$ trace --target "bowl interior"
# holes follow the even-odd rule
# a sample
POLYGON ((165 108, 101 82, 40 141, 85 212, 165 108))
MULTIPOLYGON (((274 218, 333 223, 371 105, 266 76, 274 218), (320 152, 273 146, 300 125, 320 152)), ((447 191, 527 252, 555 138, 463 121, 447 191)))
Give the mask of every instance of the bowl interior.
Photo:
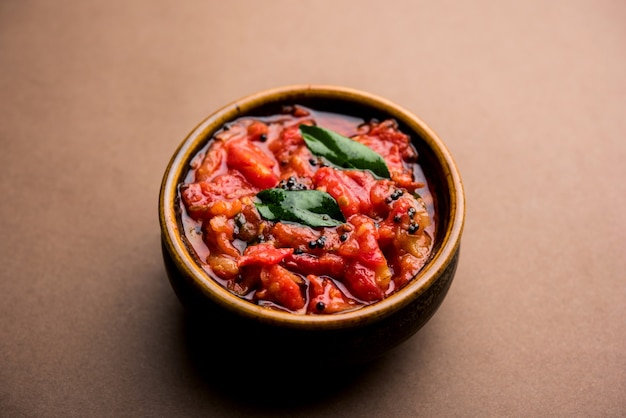
POLYGON ((177 264, 208 298, 227 309, 262 322, 278 322, 282 325, 302 327, 341 327, 348 323, 366 323, 387 315, 412 301, 428 288, 446 266, 458 247, 464 219, 464 204, 461 180, 455 165, 445 146, 432 130, 414 115, 389 101, 369 94, 350 89, 326 86, 307 86, 286 87, 258 93, 239 100, 221 109, 210 116, 191 132, 177 150, 168 167, 162 183, 159 209, 164 245, 177 264), (299 315, 267 309, 241 299, 224 289, 203 271, 195 257, 195 253, 182 232, 181 209, 178 199, 178 185, 183 182, 189 170, 189 162, 207 143, 215 132, 228 122, 243 116, 263 116, 278 113, 284 105, 298 104, 315 109, 355 116, 366 120, 373 119, 382 120, 392 118, 398 122, 400 130, 409 135, 419 155, 418 161, 426 176, 433 198, 436 225, 434 243, 429 260, 417 276, 402 289, 384 300, 351 312, 321 316, 299 315))

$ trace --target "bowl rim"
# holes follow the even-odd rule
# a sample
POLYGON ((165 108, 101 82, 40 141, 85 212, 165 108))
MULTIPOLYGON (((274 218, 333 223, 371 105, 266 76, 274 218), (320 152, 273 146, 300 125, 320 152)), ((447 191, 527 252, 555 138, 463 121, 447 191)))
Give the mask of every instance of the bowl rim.
POLYGON ((458 250, 465 219, 465 201, 463 185, 458 169, 451 155, 442 141, 421 119, 401 106, 379 96, 352 88, 319 84, 300 84, 267 89, 245 96, 226 105, 212 113, 196 126, 178 146, 168 164, 162 180, 159 196, 159 219, 163 244, 181 273, 193 281, 197 289, 214 302, 232 312, 259 322, 304 329, 326 329, 343 328, 349 325, 366 325, 394 313, 414 300, 429 288, 439 278, 458 250), (443 234, 442 244, 416 276, 399 291, 380 301, 353 311, 328 315, 304 315, 268 309, 245 300, 233 294, 208 275, 197 263, 187 249, 182 237, 183 232, 179 229, 177 204, 178 182, 188 171, 189 162, 222 125, 268 103, 287 102, 306 98, 324 100, 344 100, 390 114, 419 136, 436 158, 437 163, 441 165, 449 191, 450 214, 448 226, 443 234))

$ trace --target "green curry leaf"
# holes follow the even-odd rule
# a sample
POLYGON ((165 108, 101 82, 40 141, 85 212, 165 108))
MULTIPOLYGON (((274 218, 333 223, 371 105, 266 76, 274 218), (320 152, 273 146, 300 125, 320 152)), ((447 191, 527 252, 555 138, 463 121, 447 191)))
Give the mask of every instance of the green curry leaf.
POLYGON ((377 176, 381 178, 390 178, 390 173, 383 157, 365 145, 329 130, 316 126, 300 125, 299 128, 303 138, 308 148, 314 155, 322 157, 335 166, 341 168, 352 169, 369 170, 377 176))
POLYGON ((261 203, 255 203, 258 211, 264 219, 272 221, 288 221, 302 224, 313 227, 325 227, 338 226, 345 222, 345 218, 341 212, 337 203, 333 197, 327 193, 316 190, 305 190, 291 191, 277 188, 263 190, 256 195, 261 201, 261 203))

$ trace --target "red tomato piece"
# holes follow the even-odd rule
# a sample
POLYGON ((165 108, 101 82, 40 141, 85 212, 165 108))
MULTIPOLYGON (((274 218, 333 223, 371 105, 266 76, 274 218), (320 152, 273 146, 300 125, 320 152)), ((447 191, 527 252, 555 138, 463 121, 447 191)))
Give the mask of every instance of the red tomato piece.
POLYGON ((302 146, 306 147, 297 125, 286 127, 281 133, 279 138, 269 144, 269 148, 275 156, 278 161, 286 162, 291 154, 297 149, 302 146))
POLYGON ((293 270, 304 274, 325 275, 333 277, 340 277, 344 272, 346 261, 340 256, 335 254, 329 253, 324 254, 319 257, 308 253, 304 253, 302 254, 292 254, 285 258, 285 266, 293 270))
POLYGON ((267 155, 259 148, 247 140, 229 142, 227 149, 227 164, 229 168, 238 170, 246 179, 249 183, 258 188, 263 189, 274 187, 278 183, 279 178, 272 168, 275 164, 275 161, 267 155))
POLYGON ((248 126, 247 130, 248 138, 253 141, 263 141, 267 139, 267 135, 269 130, 267 125, 260 121, 254 121, 248 126))
POLYGON ((225 254, 215 254, 212 252, 207 258, 207 263, 210 267, 213 272, 219 277, 225 280, 231 281, 237 278, 239 274, 239 269, 236 262, 234 258, 229 256, 225 254))
POLYGON ((224 200, 231 200, 255 194, 257 190, 251 186, 242 175, 235 171, 231 171, 217 176, 210 182, 203 181, 186 185, 181 189, 181 196, 189 214, 192 218, 197 220, 207 215, 213 203, 224 200))
MULTIPOLYGON (((416 153, 410 145, 410 140, 409 136, 400 131, 397 124, 394 120, 389 119, 378 123, 373 123, 369 131, 366 135, 373 140, 375 140, 379 143, 385 143, 390 145, 396 145, 401 153, 403 158, 408 159, 413 159, 416 157, 416 153)), ((387 159, 388 155, 384 151, 380 154, 387 159)), ((360 138, 354 138, 356 141, 362 139, 360 138)))
POLYGON ((261 265, 248 265, 250 266, 245 266, 240 269, 238 277, 234 280, 227 282, 228 289, 241 296, 246 295, 251 291, 257 289, 260 283, 260 273, 263 266, 261 265))
POLYGON ((338 248, 338 254, 351 258, 356 258, 368 265, 374 267, 380 266, 386 264, 386 260, 378 244, 379 234, 378 229, 372 219, 363 215, 355 215, 349 219, 349 223, 353 225, 354 229, 345 242, 338 248))
POLYGON ((293 176, 304 178, 309 178, 313 176, 313 170, 310 161, 313 156, 306 146, 297 126, 291 126, 283 130, 280 137, 270 143, 269 148, 281 165, 281 172, 282 178, 286 178, 293 176))
POLYGON ((355 307, 356 303, 346 297, 332 280, 316 276, 311 274, 306 277, 309 282, 309 296, 308 313, 329 314, 340 312, 355 307))
POLYGON ((238 249, 231 244, 234 238, 234 221, 222 215, 213 217, 209 222, 204 222, 202 226, 208 247, 212 253, 217 252, 222 253, 235 258, 239 257, 240 253, 238 249))
POLYGON ((375 272, 371 269, 358 261, 352 261, 346 268, 343 282, 351 293, 356 297, 366 302, 372 302, 381 300, 384 298, 384 294, 383 290, 379 288, 377 284, 375 272))
POLYGON ((370 199, 374 212, 381 217, 386 217, 389 212, 389 204, 388 199, 393 193, 397 189, 392 181, 388 180, 379 180, 374 184, 370 190, 370 199))
POLYGON ((196 170, 195 175, 195 181, 198 182, 210 180, 214 176, 215 176, 223 161, 225 154, 224 143, 221 141, 217 141, 212 143, 207 152, 200 165, 196 170))
POLYGON ((247 247, 244 252, 244 255, 239 258, 237 263, 239 267, 254 264, 270 265, 277 264, 285 258, 293 253, 293 248, 277 248, 269 243, 263 243, 247 247))
POLYGON ((335 198, 343 214, 347 217, 359 213, 369 213, 371 208, 371 204, 369 200, 369 191, 367 190, 344 172, 328 167, 322 167, 315 174, 313 180, 316 188, 324 190, 335 198))
MULTIPOLYGON (((386 248, 393 245, 393 242, 396 237, 396 232, 397 224, 390 222, 382 222, 378 230, 379 234, 378 245, 384 253, 386 248)), ((388 259, 390 257, 385 257, 388 259)))
POLYGON ((308 242, 317 240, 321 234, 311 228, 297 225, 278 222, 271 228, 271 234, 279 247, 287 247, 305 249, 308 243, 308 242))
POLYGON ((412 173, 410 169, 406 168, 404 162, 414 161, 418 155, 410 145, 410 138, 405 134, 399 131, 396 123, 390 119, 377 124, 373 124, 370 130, 365 134, 359 135, 353 138, 367 146, 382 156, 386 162, 393 180, 398 186, 403 187, 412 192, 417 188, 423 187, 423 184, 414 181, 412 173))
POLYGON ((369 191, 377 182, 369 171, 353 170, 346 170, 341 172, 353 180, 360 186, 366 190, 369 191))
POLYGON ((292 311, 296 311, 304 307, 305 303, 305 299, 300 288, 299 284, 304 282, 302 278, 278 265, 274 264, 261 270, 260 276, 262 289, 255 294, 258 299, 271 301, 292 311))

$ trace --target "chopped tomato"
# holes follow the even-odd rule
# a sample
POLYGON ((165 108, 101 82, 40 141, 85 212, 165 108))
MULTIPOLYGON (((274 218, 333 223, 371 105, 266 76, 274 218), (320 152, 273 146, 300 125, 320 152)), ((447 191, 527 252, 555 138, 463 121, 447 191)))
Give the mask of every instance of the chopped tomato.
MULTIPOLYGON (((416 152, 410 145, 410 140, 409 136, 400 131, 396 122, 392 120, 386 120, 379 123, 372 123, 367 135, 371 140, 375 140, 381 143, 392 145, 396 145, 402 154, 403 158, 408 161, 412 161, 416 156, 416 152)), ((387 159, 388 155, 382 154, 386 161, 387 159)))
POLYGON ((347 240, 338 248, 338 254, 349 257, 357 258, 362 262, 371 266, 378 266, 386 264, 386 260, 378 244, 379 235, 378 230, 374 222, 369 217, 362 215, 355 215, 348 220, 354 226, 354 230, 349 236, 347 240))
POLYGON ((305 300, 299 285, 304 283, 304 280, 295 274, 276 264, 261 269, 260 277, 261 281, 261 290, 257 291, 256 296, 257 298, 271 301, 292 311, 296 311, 304 307, 305 300))
POLYGON ((340 278, 343 274, 345 267, 345 259, 338 255, 330 253, 326 253, 318 257, 318 256, 308 253, 301 254, 292 254, 288 257, 285 258, 285 266, 303 274, 327 275, 333 277, 340 278))
POLYGON ((290 176, 309 178, 313 176, 313 169, 310 162, 313 156, 306 146, 297 126, 291 126, 283 130, 280 136, 269 144, 269 148, 281 166, 282 178, 287 178, 290 176))
POLYGON ((239 274, 239 269, 237 263, 233 257, 223 254, 216 253, 218 254, 211 253, 207 258, 207 262, 213 272, 219 277, 225 280, 233 280, 237 278, 239 274))
POLYGON ((320 235, 320 233, 308 227, 278 222, 271 229, 271 234, 274 238, 278 246, 283 247, 287 247, 303 249, 307 248, 307 244, 318 239, 320 235))
POLYGON ((248 138, 252 141, 259 141, 263 142, 267 139, 267 135, 269 130, 267 124, 260 121, 254 121, 248 126, 247 130, 248 134, 248 138))
POLYGON ((374 186, 377 182, 369 171, 353 170, 346 170, 341 172, 351 179, 364 189, 368 191, 374 186))
POLYGON ((366 302, 372 302, 381 300, 384 296, 384 291, 377 285, 375 272, 371 269, 358 261, 352 261, 347 267, 345 272, 344 281, 346 286, 354 296, 366 302))
POLYGON ((238 170, 246 179, 250 184, 261 189, 274 187, 278 183, 279 178, 272 168, 275 164, 275 161, 263 152, 263 151, 248 140, 230 142, 227 147, 227 163, 229 168, 238 170))
POLYGON ((260 275, 263 265, 249 265, 239 268, 239 275, 235 280, 230 280, 227 284, 228 289, 237 294, 243 296, 256 289, 259 287, 260 279, 260 275))
POLYGON ((227 201, 255 194, 255 189, 250 185, 242 175, 235 171, 230 171, 226 173, 216 176, 211 182, 201 181, 203 182, 192 183, 181 188, 181 196, 190 217, 197 220, 209 215, 213 216, 221 214, 220 211, 212 211, 212 205, 220 201, 227 201))
POLYGON ((208 247, 211 252, 218 251, 229 256, 236 258, 240 256, 239 250, 232 245, 234 230, 234 223, 232 219, 229 219, 222 215, 213 217, 208 223, 203 224, 204 235, 206 238, 208 247))
POLYGON ((309 282, 309 298, 308 311, 312 313, 325 314, 330 314, 347 310, 356 306, 355 301, 351 300, 346 297, 332 280, 311 274, 306 277, 309 282))
POLYGON ((200 165, 195 172, 195 181, 198 182, 209 180, 214 176, 224 160, 225 153, 224 144, 222 141, 217 141, 212 143, 207 152, 200 165))
POLYGON ((327 167, 321 167, 315 174, 313 178, 314 183, 317 189, 324 190, 335 198, 343 214, 347 217, 359 213, 369 213, 371 208, 371 204, 369 200, 369 192, 360 184, 348 175, 342 171, 327 167))
POLYGON ((235 220, 238 227, 235 236, 237 238, 244 241, 249 242, 258 236, 263 222, 255 206, 251 202, 242 206, 241 212, 235 215, 235 220))
POLYGON ((390 197, 397 189, 392 180, 379 180, 374 184, 370 190, 370 200, 375 214, 381 217, 386 217, 389 212, 390 204, 390 197))
POLYGON ((277 248, 273 245, 269 243, 263 243, 247 247, 243 255, 238 260, 238 266, 240 267, 252 264, 272 265, 278 263, 284 259, 284 258, 293 253, 293 248, 277 248))
POLYGON ((208 214, 211 216, 225 215, 227 218, 231 218, 241 211, 242 205, 240 200, 227 201, 223 200, 220 200, 215 202, 209 206, 208 214))
POLYGON ((383 157, 390 171, 392 179, 398 186, 403 187, 412 192, 416 189, 423 186, 421 183, 414 181, 412 171, 405 165, 405 161, 412 162, 417 158, 416 152, 410 145, 410 138, 406 135, 398 130, 395 122, 389 120, 373 124, 370 130, 365 134, 359 135, 353 138, 357 141, 367 146, 379 154, 383 157))
POLYGON ((410 254, 405 254, 397 258, 396 269, 395 267, 396 274, 394 278, 394 281, 397 287, 402 287, 412 279, 417 273, 421 268, 423 264, 423 260, 416 257, 410 254))

